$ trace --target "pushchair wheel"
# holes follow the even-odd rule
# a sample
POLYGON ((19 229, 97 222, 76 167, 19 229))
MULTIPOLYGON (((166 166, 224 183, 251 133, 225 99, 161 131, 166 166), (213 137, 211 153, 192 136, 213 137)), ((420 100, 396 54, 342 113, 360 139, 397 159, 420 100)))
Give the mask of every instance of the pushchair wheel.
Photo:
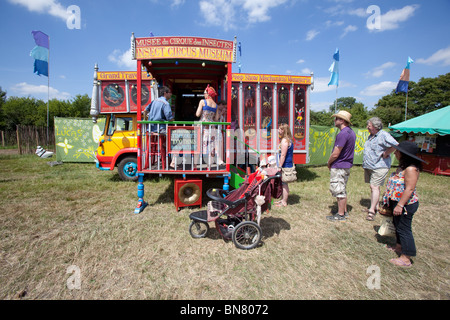
POLYGON ((259 225, 252 221, 243 221, 237 225, 234 229, 232 236, 232 240, 237 248, 247 250, 255 248, 259 243, 261 239, 262 231, 259 225))
POLYGON ((209 230, 209 226, 208 223, 201 221, 197 221, 193 220, 190 224, 189 229, 189 231, 192 237, 195 238, 205 238, 209 230))

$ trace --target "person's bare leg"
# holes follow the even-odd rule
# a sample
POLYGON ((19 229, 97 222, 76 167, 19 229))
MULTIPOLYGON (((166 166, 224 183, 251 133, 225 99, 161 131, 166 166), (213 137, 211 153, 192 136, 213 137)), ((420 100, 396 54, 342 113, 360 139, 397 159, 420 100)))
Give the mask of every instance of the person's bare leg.
POLYGON ((370 185, 371 193, 371 204, 369 209, 369 213, 370 212, 376 213, 379 208, 378 208, 380 192, 380 188, 381 187, 377 186, 370 185))
POLYGON ((342 216, 344 216, 347 211, 347 199, 346 197, 344 198, 337 198, 338 206, 338 214, 342 216))
POLYGON ((287 204, 288 197, 289 193, 289 187, 288 183, 283 183, 283 196, 282 205, 286 206, 287 204))

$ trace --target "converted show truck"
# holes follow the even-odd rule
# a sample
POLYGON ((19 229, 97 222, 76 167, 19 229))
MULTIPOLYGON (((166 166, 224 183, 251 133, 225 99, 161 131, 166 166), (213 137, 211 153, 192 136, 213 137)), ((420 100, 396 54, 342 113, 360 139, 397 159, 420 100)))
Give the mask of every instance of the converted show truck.
POLYGON ((260 155, 268 156, 277 152, 279 145, 277 130, 281 123, 289 123, 294 139, 294 163, 299 164, 306 163, 308 158, 309 130, 309 98, 314 76, 273 75, 252 73, 232 73, 231 69, 235 59, 236 42, 198 37, 160 37, 136 38, 132 35, 132 53, 137 62, 137 71, 101 71, 95 66, 91 111, 93 122, 101 115, 106 116, 105 127, 96 152, 97 166, 100 170, 113 170, 117 167, 121 180, 137 180, 139 173, 170 174, 203 174, 215 176, 232 172, 233 168, 257 162, 260 155), (175 120, 167 123, 167 134, 162 137, 149 131, 151 122, 143 118, 143 111, 158 95, 158 88, 162 85, 169 87, 172 92, 171 106, 175 120), (207 84, 213 86, 218 94, 217 100, 227 100, 226 116, 217 123, 202 123, 194 116, 207 84), (217 159, 223 159, 226 165, 219 166, 217 159), (138 91, 139 84, 142 89, 138 91))

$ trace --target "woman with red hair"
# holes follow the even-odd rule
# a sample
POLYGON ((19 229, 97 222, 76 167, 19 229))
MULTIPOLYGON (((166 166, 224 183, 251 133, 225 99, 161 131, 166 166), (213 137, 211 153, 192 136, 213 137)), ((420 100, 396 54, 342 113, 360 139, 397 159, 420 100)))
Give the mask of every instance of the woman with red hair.
MULTIPOLYGON (((198 108, 196 112, 196 116, 200 118, 199 122, 218 122, 219 118, 218 106, 215 102, 215 98, 218 96, 214 88, 208 85, 204 92, 205 99, 200 100, 198 108)), ((217 133, 213 126, 207 125, 203 127, 203 155, 206 157, 204 162, 208 163, 208 157, 207 159, 208 152, 213 157, 219 150, 216 137, 217 133)), ((218 165, 222 165, 224 163, 220 154, 218 154, 218 165)))

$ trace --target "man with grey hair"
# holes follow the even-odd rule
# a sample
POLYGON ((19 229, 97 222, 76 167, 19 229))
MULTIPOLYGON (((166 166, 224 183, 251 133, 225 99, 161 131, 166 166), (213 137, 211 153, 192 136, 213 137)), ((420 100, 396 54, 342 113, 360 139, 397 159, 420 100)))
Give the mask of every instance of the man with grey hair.
POLYGON ((372 117, 367 122, 367 128, 369 132, 369 136, 364 146, 363 163, 365 178, 365 183, 370 183, 371 195, 371 203, 369 208, 362 210, 368 213, 366 220, 373 221, 378 210, 380 193, 380 188, 383 184, 391 166, 391 158, 390 154, 396 149, 392 145, 398 145, 398 142, 387 132, 382 130, 382 121, 377 117, 372 117))

